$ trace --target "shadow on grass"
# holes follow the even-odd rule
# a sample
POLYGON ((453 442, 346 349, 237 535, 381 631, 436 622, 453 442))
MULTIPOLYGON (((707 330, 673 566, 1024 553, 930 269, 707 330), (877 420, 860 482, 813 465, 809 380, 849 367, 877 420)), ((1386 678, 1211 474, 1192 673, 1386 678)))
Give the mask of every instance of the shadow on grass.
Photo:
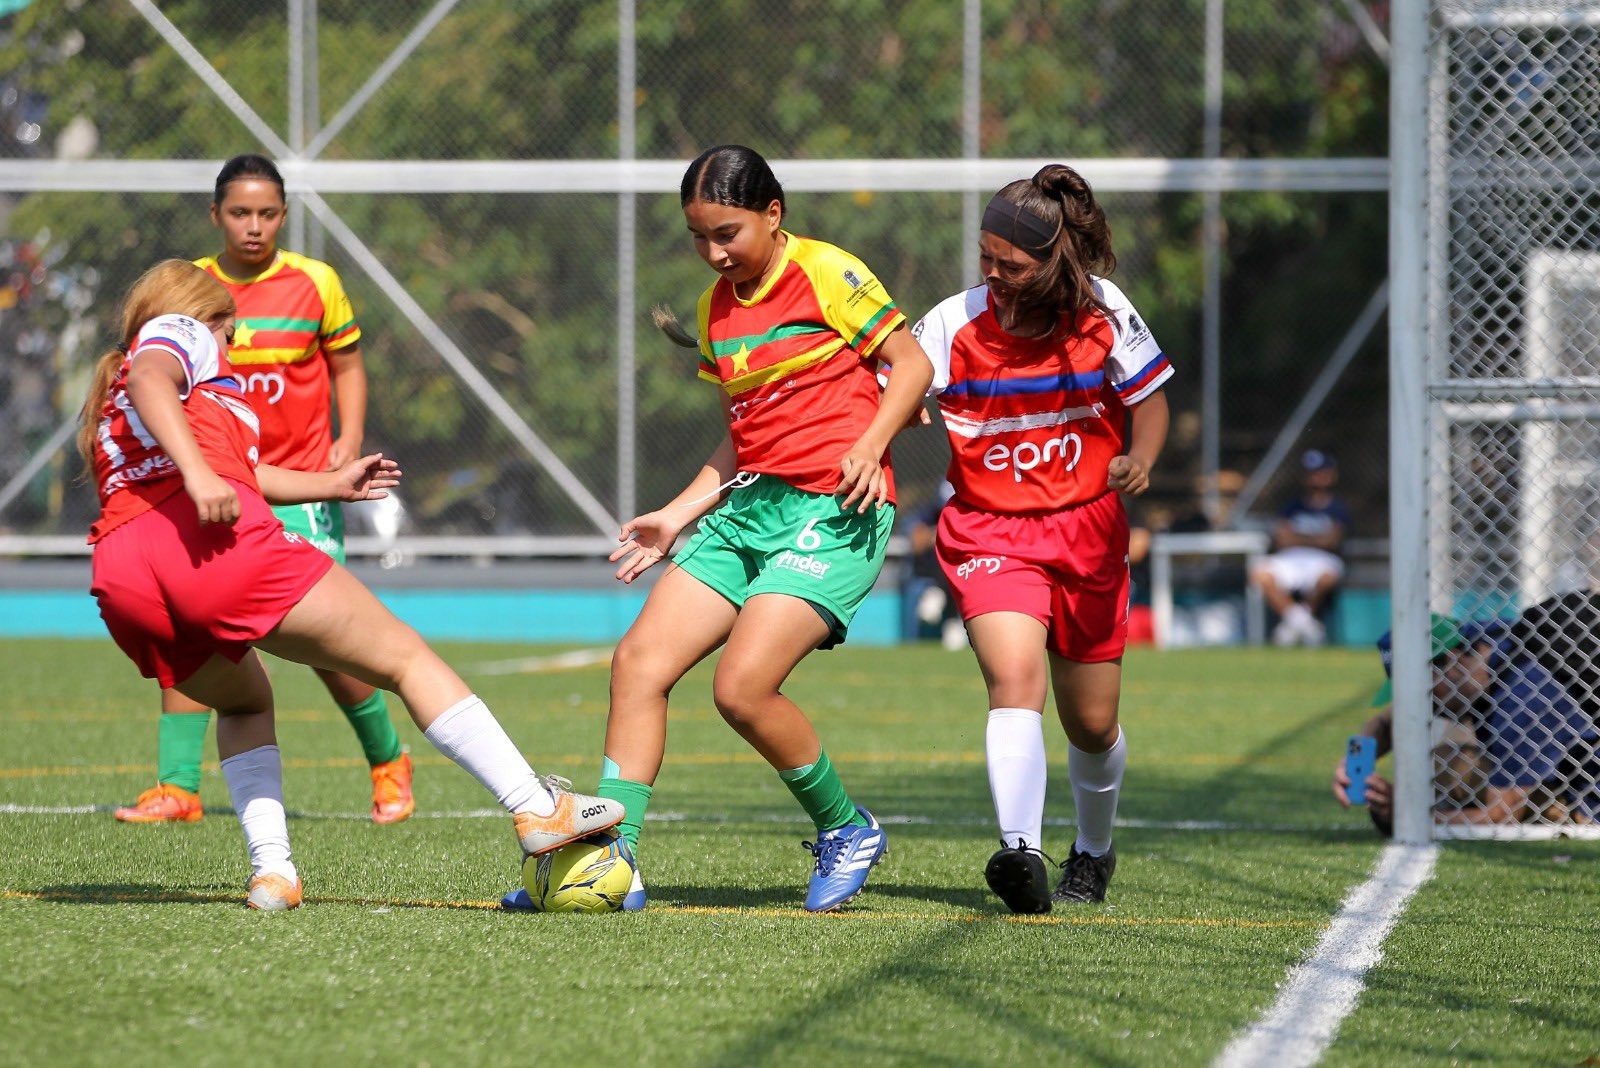
POLYGON ((53 903, 94 905, 135 903, 154 904, 190 904, 243 903, 244 895, 241 891, 225 891, 219 888, 203 889, 176 889, 168 886, 134 883, 115 883, 111 884, 69 884, 43 887, 36 890, 5 892, 8 897, 53 903))

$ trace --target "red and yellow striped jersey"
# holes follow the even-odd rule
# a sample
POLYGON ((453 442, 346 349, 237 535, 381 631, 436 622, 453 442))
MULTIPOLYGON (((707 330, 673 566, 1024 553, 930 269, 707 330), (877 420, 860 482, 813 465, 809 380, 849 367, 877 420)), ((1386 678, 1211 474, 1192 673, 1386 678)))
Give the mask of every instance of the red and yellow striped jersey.
MULTIPOLYGON (((699 300, 700 377, 721 385, 729 397, 728 421, 739 470, 769 474, 808 492, 833 493, 841 480, 840 461, 867 428, 879 408, 879 390, 872 355, 884 338, 906 320, 882 285, 860 260, 833 245, 785 233, 786 245, 772 275, 749 300, 740 299, 727 279, 718 279, 699 300)), ((882 460, 893 500, 892 464, 887 452, 882 460)))
POLYGON ((336 272, 328 264, 280 249, 272 266, 255 278, 243 281, 228 276, 212 256, 194 262, 227 286, 237 305, 235 335, 227 356, 261 421, 261 462, 297 470, 323 470, 332 444, 331 400, 332 394, 328 355, 356 344, 361 336, 351 305, 336 272))

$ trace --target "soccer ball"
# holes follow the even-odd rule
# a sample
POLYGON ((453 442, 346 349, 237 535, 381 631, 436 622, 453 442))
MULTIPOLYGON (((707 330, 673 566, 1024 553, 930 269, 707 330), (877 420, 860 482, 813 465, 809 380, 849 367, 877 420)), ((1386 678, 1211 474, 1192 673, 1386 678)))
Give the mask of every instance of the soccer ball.
POLYGON ((548 853, 525 858, 523 869, 524 884, 535 909, 547 912, 602 913, 619 911, 634 879, 634 860, 625 841, 611 834, 602 832, 568 844, 548 853))

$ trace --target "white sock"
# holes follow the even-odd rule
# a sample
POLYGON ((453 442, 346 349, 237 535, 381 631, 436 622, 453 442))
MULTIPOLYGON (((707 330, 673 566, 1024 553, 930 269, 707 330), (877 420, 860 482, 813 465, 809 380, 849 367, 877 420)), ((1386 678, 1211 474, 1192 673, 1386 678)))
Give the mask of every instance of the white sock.
POLYGON ((425 731, 425 736, 436 748, 478 780, 511 813, 532 812, 540 816, 550 816, 555 810, 554 799, 481 699, 473 693, 447 709, 425 731))
POLYGON ((291 857, 290 845, 282 794, 282 762, 278 745, 267 745, 237 754, 222 761, 221 766, 247 845, 253 875, 277 873, 293 882, 299 878, 291 857))
POLYGON ((1098 857, 1104 855, 1111 846, 1114 820, 1126 762, 1125 734, 1119 726, 1118 738, 1112 747, 1103 753, 1091 754, 1069 744, 1068 769, 1077 812, 1078 832, 1074 848, 1098 857))
POLYGON ((1022 708, 996 708, 989 711, 986 732, 986 750, 989 781, 1002 841, 1009 846, 1021 845, 1035 849, 1040 848, 1047 775, 1041 712, 1022 708))

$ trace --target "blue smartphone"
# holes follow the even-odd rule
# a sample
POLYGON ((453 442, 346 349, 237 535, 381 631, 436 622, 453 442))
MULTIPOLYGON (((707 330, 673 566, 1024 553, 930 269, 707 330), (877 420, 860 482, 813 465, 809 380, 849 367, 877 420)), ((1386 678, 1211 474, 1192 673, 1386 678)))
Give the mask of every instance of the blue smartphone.
POLYGON ((1366 779, 1375 772, 1376 754, 1376 738, 1364 735, 1350 736, 1345 757, 1345 769, 1350 781, 1347 791, 1348 800, 1354 805, 1366 805, 1366 779))

